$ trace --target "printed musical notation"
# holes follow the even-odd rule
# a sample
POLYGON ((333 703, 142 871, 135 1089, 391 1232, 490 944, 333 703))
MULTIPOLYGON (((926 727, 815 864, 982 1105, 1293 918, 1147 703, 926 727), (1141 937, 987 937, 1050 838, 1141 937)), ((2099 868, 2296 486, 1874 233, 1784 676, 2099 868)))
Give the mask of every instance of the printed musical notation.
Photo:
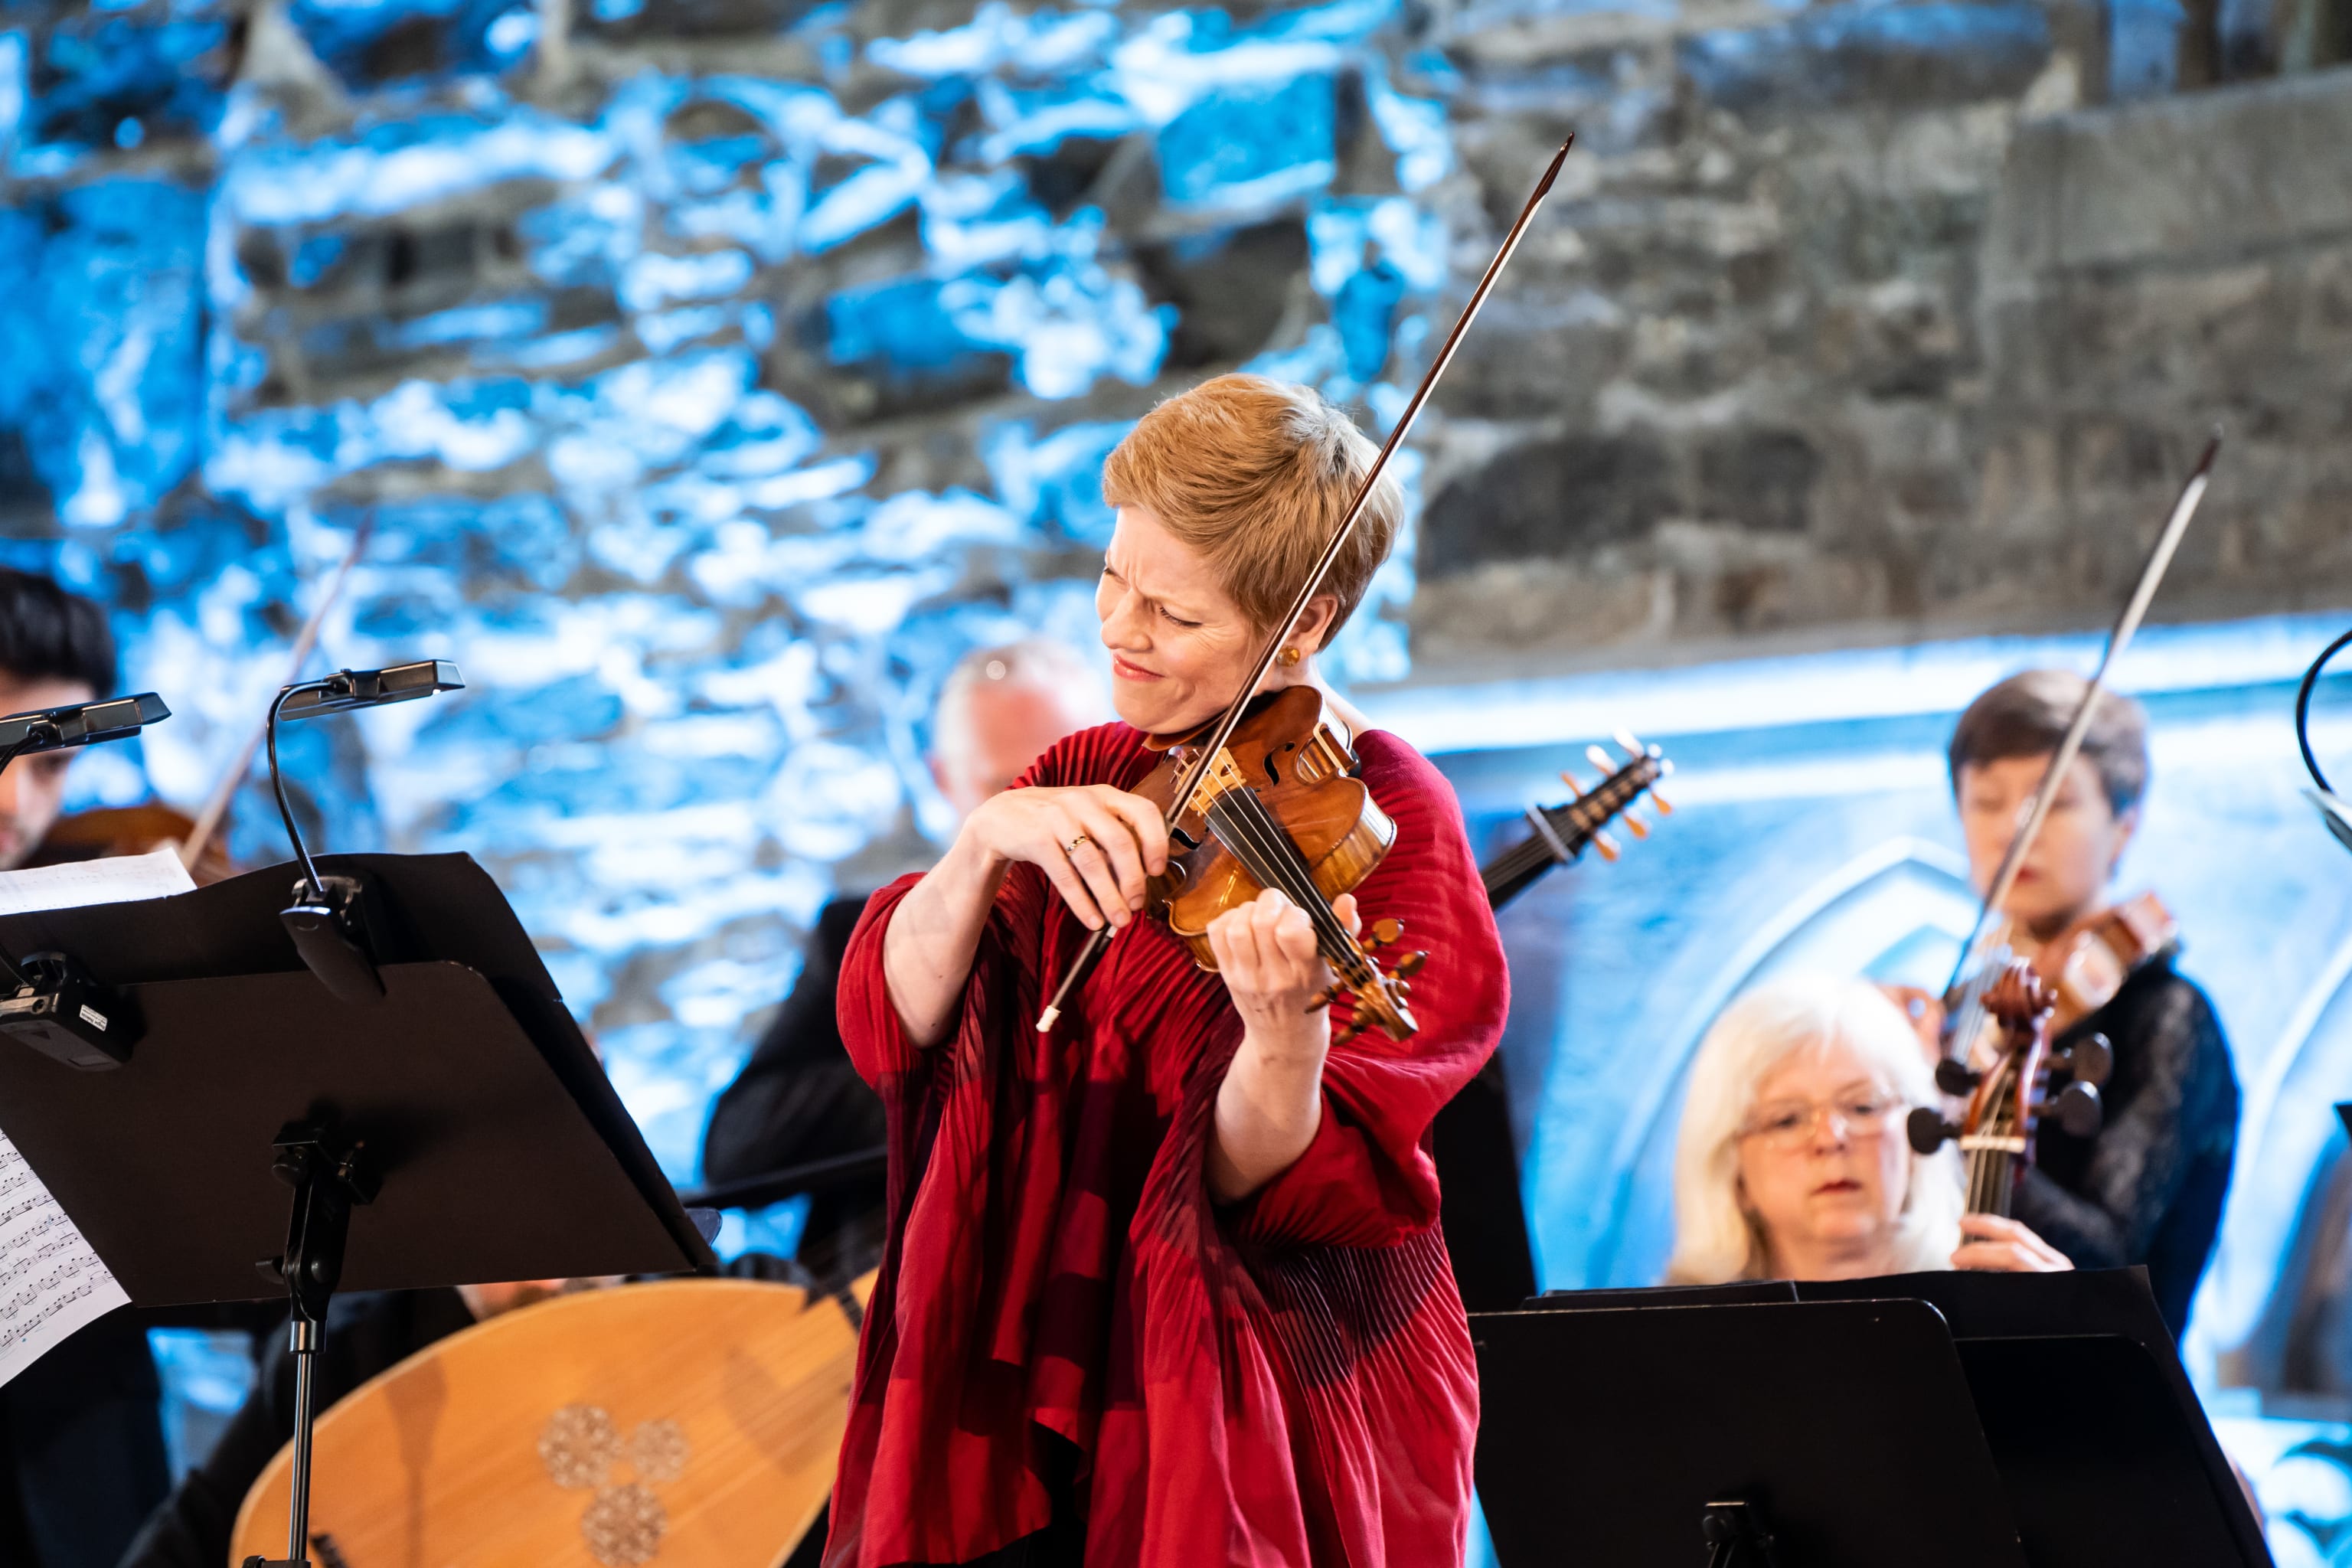
MULTIPOLYGON (((5 1384, 78 1329, 127 1301, 127 1295, 87 1240, 4 1132, 0 1134, 0 1384, 5 1384)), ((0 874, 0 914, 169 897, 194 888, 175 850, 168 847, 143 856, 110 858, 0 874)))
POLYGON ((123 1289, 16 1149, 0 1134, 0 1384, 7 1381, 79 1327, 128 1300, 123 1289))

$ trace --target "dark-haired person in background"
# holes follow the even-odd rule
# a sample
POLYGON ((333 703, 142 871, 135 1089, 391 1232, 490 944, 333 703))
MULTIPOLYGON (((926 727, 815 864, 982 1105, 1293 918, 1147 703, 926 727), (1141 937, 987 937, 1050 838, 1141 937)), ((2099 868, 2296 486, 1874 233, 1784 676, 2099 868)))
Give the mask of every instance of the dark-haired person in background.
MULTIPOLYGON (((159 1415, 160 1387, 141 1319, 126 1309, 89 1325, 0 1389, 0 1563, 35 1568, 112 1568, 144 1515, 165 1493, 169 1469, 159 1415)), ((115 692, 116 647, 102 607, 41 576, 0 567, 0 716, 89 701, 115 692)), ((18 758, 0 773, 0 870, 16 869, 32 856, 60 813, 68 772, 78 752, 63 751, 18 758)))
MULTIPOLYGON (((2034 1163, 2017 1189, 2013 1215, 2084 1268, 2145 1264, 2157 1301, 2177 1337, 2214 1243, 2233 1158, 2240 1100, 2228 1046, 2209 998, 2176 969, 2168 948, 2132 970, 2111 996, 2053 1041, 2062 1049, 2096 1032, 2112 1042, 2116 1066, 2104 1088, 2105 1125, 2093 1138, 2075 1138, 2049 1118, 2038 1131, 2034 1163)), ((2028 960, 2082 931, 2110 907, 2106 890, 2137 825, 2149 775, 2146 713, 2133 700, 2102 691, 2084 738, 2002 910, 2010 949, 2028 960)), ((1958 721, 1947 760, 1976 887, 1989 888, 2088 686, 2078 674, 2044 668, 2015 675, 1980 694, 1958 721)))
MULTIPOLYGON (((47 578, 0 567, 0 716, 88 702, 113 693, 116 680, 116 649, 104 610, 92 601, 68 592, 47 578)), ((59 816, 68 771, 78 752, 69 749, 19 758, 0 773, 0 871, 24 866, 59 816)))

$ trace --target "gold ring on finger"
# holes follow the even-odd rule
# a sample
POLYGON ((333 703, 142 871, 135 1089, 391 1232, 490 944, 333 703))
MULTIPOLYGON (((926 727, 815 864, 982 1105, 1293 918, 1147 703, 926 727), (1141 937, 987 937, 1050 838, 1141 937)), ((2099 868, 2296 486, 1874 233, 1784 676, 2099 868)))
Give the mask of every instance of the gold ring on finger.
POLYGON ((1093 843, 1089 836, 1082 834, 1070 840, 1066 846, 1066 855, 1073 858, 1079 847, 1093 843))

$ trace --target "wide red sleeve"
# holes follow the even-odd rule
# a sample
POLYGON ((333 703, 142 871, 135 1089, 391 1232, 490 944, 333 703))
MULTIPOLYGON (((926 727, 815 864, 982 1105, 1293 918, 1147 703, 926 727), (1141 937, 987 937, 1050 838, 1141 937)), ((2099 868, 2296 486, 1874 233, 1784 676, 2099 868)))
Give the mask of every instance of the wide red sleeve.
POLYGON ((1499 1038, 1508 1004, 1507 974, 1496 930, 1451 786, 1433 766, 1392 735, 1372 731, 1358 738, 1360 774, 1378 804, 1397 822, 1398 837, 1381 866, 1357 891, 1364 924, 1392 916, 1405 926, 1399 951, 1425 950, 1430 955, 1410 998, 1421 1029, 1402 1044, 1373 1029, 1328 1053, 1322 1076, 1323 1114, 1315 1138, 1296 1163, 1224 1215, 1228 1231, 1244 1240, 1282 1245, 1385 1246, 1424 1229, 1437 1218, 1439 1203, 1435 1168, 1423 1143, 1436 1113, 1482 1067, 1499 1038))
MULTIPOLYGON (((886 1081, 906 1079, 920 1067, 924 1051, 908 1041, 888 993, 882 955, 889 921, 898 904, 920 879, 921 873, 908 873, 873 894, 855 928, 844 958, 836 1005, 838 1026, 852 1062, 868 1084, 887 1092, 886 1081)), ((1008 959, 1034 976, 1040 916, 1046 904, 1059 897, 1034 868, 1016 865, 997 893, 978 948, 966 990, 966 1013, 972 1011, 977 995, 1003 979, 994 973, 1008 959)), ((1034 761, 1011 788, 1094 783, 1136 772, 1140 737, 1125 724, 1114 723, 1079 731, 1061 741, 1034 761)))

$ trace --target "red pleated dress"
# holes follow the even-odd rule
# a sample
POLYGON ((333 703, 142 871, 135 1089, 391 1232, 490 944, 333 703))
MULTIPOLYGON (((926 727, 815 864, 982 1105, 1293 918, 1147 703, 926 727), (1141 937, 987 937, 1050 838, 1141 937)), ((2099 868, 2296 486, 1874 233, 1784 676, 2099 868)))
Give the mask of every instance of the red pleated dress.
MULTIPOLYGON (((1211 1201, 1203 1164, 1214 1099, 1242 1030, 1223 986, 1153 921, 1121 932, 1050 1037, 1033 1023, 1087 933, 1034 866, 1016 866, 999 892, 980 944, 954 1040, 919 1050, 906 1040, 886 991, 883 935, 912 877, 876 893, 847 951, 838 997, 843 1039, 889 1114, 891 1233, 868 1311, 834 1502, 826 1568, 965 1563, 1045 1527, 1053 1517, 1041 1430, 1076 1447, 1088 1568, 1443 1568, 1464 1554, 1478 1404, 1471 1343, 1438 1224, 1438 1188, 1425 1138, 1436 1110, 1479 1069, 1498 1038, 1508 1000, 1503 956, 1451 787, 1428 763, 1392 735, 1360 736, 1360 776, 1400 829, 1394 847, 1358 893, 1366 922, 1394 915, 1430 958, 1412 999, 1422 1030, 1402 1046, 1373 1031, 1328 1056, 1319 1131, 1295 1165, 1238 1205, 1211 1201)), ((1024 784, 1135 785, 1157 760, 1135 730, 1116 723, 1073 735, 1034 763, 1024 784)))

